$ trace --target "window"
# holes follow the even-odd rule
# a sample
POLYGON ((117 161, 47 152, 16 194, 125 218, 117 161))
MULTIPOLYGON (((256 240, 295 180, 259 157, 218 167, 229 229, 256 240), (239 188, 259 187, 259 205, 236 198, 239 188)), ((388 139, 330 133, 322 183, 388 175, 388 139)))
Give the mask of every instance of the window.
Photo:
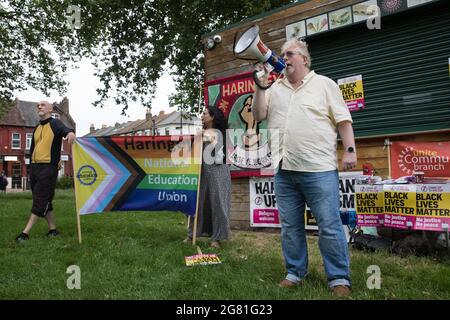
POLYGON ((22 174, 21 169, 21 163, 16 163, 12 164, 12 176, 17 177, 21 177, 22 174))
POLYGON ((33 133, 26 133, 26 150, 29 150, 30 149, 33 137, 33 133))
POLYGON ((60 170, 58 172, 58 177, 63 177, 64 175, 64 163, 62 160, 60 163, 60 170))
POLYGON ((14 149, 20 149, 21 147, 21 137, 20 133, 12 133, 12 143, 11 148, 14 149))
POLYGON ((165 131, 165 135, 170 135, 169 128, 166 128, 165 131))
POLYGON ((11 179, 11 188, 17 189, 22 188, 22 167, 20 162, 18 162, 12 164, 11 179))

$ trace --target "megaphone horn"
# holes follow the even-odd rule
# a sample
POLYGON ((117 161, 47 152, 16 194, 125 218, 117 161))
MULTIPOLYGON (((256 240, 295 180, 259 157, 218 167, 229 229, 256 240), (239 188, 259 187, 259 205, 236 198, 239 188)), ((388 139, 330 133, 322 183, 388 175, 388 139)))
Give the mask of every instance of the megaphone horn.
POLYGON ((253 25, 244 32, 237 42, 235 42, 234 48, 234 52, 235 56, 246 54, 252 56, 256 59, 262 63, 268 63, 272 68, 274 72, 281 73, 285 69, 286 65, 283 59, 277 55, 271 50, 260 40, 259 33, 259 28, 257 25, 253 25))

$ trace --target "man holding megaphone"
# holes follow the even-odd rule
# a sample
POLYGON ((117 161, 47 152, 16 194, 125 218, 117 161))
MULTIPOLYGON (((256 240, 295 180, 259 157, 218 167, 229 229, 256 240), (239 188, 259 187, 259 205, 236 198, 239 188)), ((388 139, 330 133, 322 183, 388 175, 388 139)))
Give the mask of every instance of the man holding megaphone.
POLYGON ((255 87, 252 110, 256 122, 267 118, 273 163, 276 168, 275 183, 276 199, 280 215, 282 231, 281 235, 282 249, 288 274, 279 284, 283 287, 294 287, 306 278, 308 265, 307 244, 304 223, 305 204, 308 204, 317 222, 319 230, 319 245, 329 286, 335 296, 347 296, 350 292, 350 266, 348 248, 340 217, 340 200, 337 155, 337 132, 339 132, 344 148, 342 163, 343 170, 353 169, 357 161, 352 123, 352 119, 338 86, 334 81, 311 70, 311 59, 306 42, 292 39, 283 44, 281 57, 286 62, 285 77, 277 80, 266 90, 262 89, 268 83, 269 71, 264 65, 258 68, 264 71, 258 80, 262 85, 255 87))

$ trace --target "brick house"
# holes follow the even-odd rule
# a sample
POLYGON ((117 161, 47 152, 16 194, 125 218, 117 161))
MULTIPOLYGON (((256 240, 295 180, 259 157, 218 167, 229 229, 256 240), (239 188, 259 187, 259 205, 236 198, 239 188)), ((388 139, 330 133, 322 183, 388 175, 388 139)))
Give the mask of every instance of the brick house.
MULTIPOLYGON (((23 189, 27 188, 27 178, 29 174, 30 154, 29 154, 34 127, 39 123, 39 117, 36 110, 37 102, 23 101, 16 98, 9 108, 0 115, 0 171, 5 171, 9 181, 8 188, 12 188, 23 189)), ((77 126, 69 113, 69 102, 66 97, 59 103, 53 103, 54 107, 54 112, 52 116, 61 120, 68 128, 74 128, 77 126)), ((73 170, 71 152, 71 148, 67 141, 63 141, 61 156, 61 169, 58 176, 73 176, 73 170)))
POLYGON ((189 134, 194 134, 201 130, 201 120, 196 117, 185 117, 180 111, 174 111, 167 114, 163 111, 160 111, 158 115, 152 116, 151 111, 147 110, 145 119, 141 119, 124 123, 117 123, 113 126, 102 125, 100 129, 95 129, 95 125, 91 124, 90 131, 86 136, 123 136, 127 135, 146 136, 151 136, 189 134))

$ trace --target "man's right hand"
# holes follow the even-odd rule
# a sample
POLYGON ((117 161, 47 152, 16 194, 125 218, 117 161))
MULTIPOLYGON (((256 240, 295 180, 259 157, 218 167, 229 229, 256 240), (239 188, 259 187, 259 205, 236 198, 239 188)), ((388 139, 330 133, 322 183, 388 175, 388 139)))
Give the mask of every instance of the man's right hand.
MULTIPOLYGON (((256 76, 260 85, 264 87, 268 86, 269 77, 270 73, 266 66, 264 64, 260 63, 259 63, 255 65, 255 70, 257 71, 256 76)), ((259 87, 257 86, 256 86, 257 88, 259 87)))

